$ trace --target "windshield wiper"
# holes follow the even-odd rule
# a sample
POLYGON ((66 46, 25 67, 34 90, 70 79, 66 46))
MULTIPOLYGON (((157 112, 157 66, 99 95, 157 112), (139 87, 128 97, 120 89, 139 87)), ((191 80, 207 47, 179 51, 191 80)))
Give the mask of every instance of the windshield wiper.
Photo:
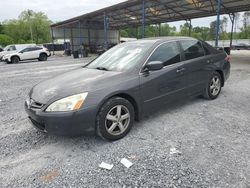
POLYGON ((107 68, 103 67, 96 67, 96 69, 100 70, 109 71, 107 68))

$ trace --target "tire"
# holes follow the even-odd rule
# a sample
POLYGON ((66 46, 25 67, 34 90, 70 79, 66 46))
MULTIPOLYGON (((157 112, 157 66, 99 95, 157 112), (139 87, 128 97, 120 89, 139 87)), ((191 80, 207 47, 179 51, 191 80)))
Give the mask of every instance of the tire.
POLYGON ((16 56, 15 56, 11 58, 11 62, 12 64, 16 64, 19 63, 19 58, 16 56))
POLYGON ((221 76, 218 72, 214 72, 208 82, 206 87, 204 95, 203 94, 204 98, 205 98, 209 100, 213 100, 217 98, 219 95, 221 91, 222 85, 222 80, 221 76))
POLYGON ((104 103, 99 112, 96 119, 96 133, 103 139, 112 141, 120 139, 127 135, 133 125, 135 116, 134 109, 133 105, 127 100, 123 98, 119 97, 113 97, 106 102, 104 103))
POLYGON ((40 53, 38 60, 41 61, 47 61, 47 55, 43 53, 41 55, 40 53))

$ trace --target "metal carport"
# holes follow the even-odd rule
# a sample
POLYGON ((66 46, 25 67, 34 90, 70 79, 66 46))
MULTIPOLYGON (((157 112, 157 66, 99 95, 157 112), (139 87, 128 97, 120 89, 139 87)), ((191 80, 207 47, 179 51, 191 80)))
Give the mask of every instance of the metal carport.
MULTIPOLYGON (((191 22, 192 19, 218 15, 217 16, 217 24, 215 46, 218 47, 219 33, 219 22, 221 14, 229 14, 232 24, 232 28, 231 32, 233 32, 234 14, 236 12, 246 11, 250 10, 250 0, 130 0, 112 6, 89 13, 67 20, 51 25, 52 33, 53 38, 53 29, 60 28, 64 30, 64 37, 65 35, 65 28, 70 28, 74 27, 79 28, 79 37, 81 37, 81 29, 84 28, 88 30, 93 29, 103 29, 103 37, 106 45, 107 44, 109 31, 117 31, 120 29, 141 26, 141 37, 144 38, 145 34, 145 25, 156 24, 185 20, 191 22)), ((89 32, 87 37, 90 37, 89 32)), ((88 38, 89 42, 90 38, 88 38)))

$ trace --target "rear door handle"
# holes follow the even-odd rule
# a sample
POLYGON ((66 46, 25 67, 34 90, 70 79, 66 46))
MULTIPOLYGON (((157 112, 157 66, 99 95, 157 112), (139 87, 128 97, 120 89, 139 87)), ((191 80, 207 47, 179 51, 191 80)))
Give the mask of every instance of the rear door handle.
POLYGON ((180 68, 176 70, 177 73, 181 73, 181 72, 185 71, 185 68, 180 68))

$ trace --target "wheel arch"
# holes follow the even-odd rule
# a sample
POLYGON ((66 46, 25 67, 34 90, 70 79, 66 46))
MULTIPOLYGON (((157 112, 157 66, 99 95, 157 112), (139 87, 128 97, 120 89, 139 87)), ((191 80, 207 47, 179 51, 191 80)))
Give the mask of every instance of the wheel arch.
POLYGON ((222 88, 224 85, 224 83, 225 79, 224 81, 224 75, 222 70, 216 70, 216 73, 217 71, 220 75, 222 79, 222 88))
POLYGON ((97 115, 98 114, 101 108, 104 104, 106 102, 110 99, 115 97, 119 97, 123 98, 127 100, 133 105, 135 113, 135 120, 138 121, 140 120, 140 115, 141 117, 140 111, 139 104, 138 104, 133 96, 127 93, 123 92, 117 92, 119 93, 115 93, 108 96, 104 99, 98 107, 98 111, 97 115))
POLYGON ((45 55, 48 57, 47 53, 43 52, 42 51, 39 55, 40 58, 40 55, 44 54, 45 55))
POLYGON ((21 61, 20 57, 18 55, 14 55, 9 58, 12 60, 12 58, 16 57, 20 60, 18 61, 21 61))

